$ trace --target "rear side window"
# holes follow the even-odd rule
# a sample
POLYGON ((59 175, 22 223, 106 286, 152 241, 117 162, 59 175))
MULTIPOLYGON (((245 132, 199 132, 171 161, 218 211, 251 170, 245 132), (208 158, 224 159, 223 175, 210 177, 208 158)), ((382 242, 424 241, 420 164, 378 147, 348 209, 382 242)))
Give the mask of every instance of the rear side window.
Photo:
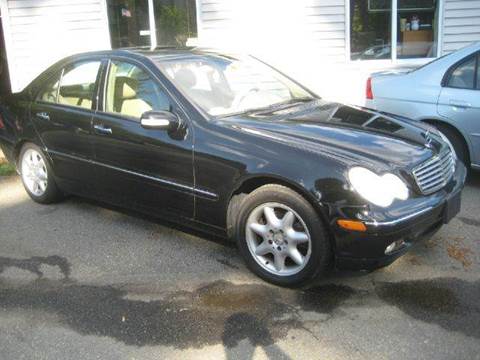
POLYGON ((107 88, 105 100, 105 108, 106 112, 119 114, 137 119, 139 119, 144 112, 155 110, 171 111, 169 98, 161 89, 154 79, 145 71, 139 67, 130 63, 118 61, 111 61, 107 84, 107 88))
POLYGON ((75 64, 66 68, 65 68, 60 84, 58 99, 58 103, 87 109, 91 109, 93 101, 96 82, 101 63, 100 61, 94 61, 90 62, 84 62, 75 64))
POLYGON ((477 55, 477 60, 476 77, 476 89, 479 89, 480 91, 480 55, 477 55))
POLYGON ((458 88, 465 89, 474 89, 476 80, 477 57, 473 57, 460 64, 452 71, 447 84, 448 87, 458 88))
POLYGON ((61 72, 50 79, 44 87, 39 93, 37 97, 37 101, 40 101, 52 103, 56 103, 57 101, 59 83, 61 72))

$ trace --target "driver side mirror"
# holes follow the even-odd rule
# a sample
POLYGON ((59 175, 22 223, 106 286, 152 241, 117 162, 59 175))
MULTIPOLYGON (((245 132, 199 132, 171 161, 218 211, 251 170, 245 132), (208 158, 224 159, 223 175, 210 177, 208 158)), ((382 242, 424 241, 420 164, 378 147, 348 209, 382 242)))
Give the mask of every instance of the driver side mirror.
POLYGON ((148 111, 143 113, 140 120, 141 126, 146 129, 154 129, 172 131, 177 131, 180 127, 180 120, 176 115, 171 112, 167 111, 148 111))

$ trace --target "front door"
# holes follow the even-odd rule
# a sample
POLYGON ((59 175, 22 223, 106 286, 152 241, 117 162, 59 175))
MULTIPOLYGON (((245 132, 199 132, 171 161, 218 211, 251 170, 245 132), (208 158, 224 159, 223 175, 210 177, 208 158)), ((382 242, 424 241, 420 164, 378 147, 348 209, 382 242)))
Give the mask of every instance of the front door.
POLYGON ((440 115, 449 119, 460 128, 469 139, 472 145, 471 160, 473 164, 480 164, 480 55, 476 54, 467 58, 451 70, 445 85, 441 91, 438 102, 438 111, 440 115))
POLYGON ((31 109, 32 118, 36 129, 39 133, 48 152, 54 163, 55 174, 63 184, 65 188, 69 189, 73 186, 77 189, 83 188, 92 181, 92 167, 91 162, 93 158, 92 132, 91 125, 94 114, 96 86, 101 64, 101 59, 74 63, 58 70, 40 91, 36 99, 32 104, 31 109))
POLYGON ((94 120, 94 148, 98 179, 102 186, 102 191, 110 202, 125 203, 143 210, 166 213, 167 216, 192 218, 194 206, 193 188, 194 184, 193 169, 193 135, 185 117, 174 101, 164 90, 160 83, 143 65, 126 62, 122 60, 112 60, 108 68, 102 111, 98 111, 94 120), (145 112, 155 110, 171 111, 181 118, 187 126, 186 132, 180 135, 161 130, 143 128, 140 123, 140 117, 145 112))

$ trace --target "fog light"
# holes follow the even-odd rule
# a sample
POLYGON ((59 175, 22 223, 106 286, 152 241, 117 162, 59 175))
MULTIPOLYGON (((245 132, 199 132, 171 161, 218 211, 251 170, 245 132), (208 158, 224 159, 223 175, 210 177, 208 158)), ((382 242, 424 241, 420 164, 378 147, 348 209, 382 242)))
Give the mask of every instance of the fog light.
POLYGON ((385 250, 385 254, 389 254, 403 247, 405 244, 404 240, 398 240, 394 242, 387 246, 385 250))

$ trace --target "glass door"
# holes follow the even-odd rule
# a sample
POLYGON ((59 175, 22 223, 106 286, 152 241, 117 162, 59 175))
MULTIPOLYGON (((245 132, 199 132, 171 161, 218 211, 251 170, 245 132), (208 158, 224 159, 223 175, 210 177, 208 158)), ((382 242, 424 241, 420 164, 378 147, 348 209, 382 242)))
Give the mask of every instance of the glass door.
POLYGON ((151 38, 149 16, 148 0, 108 0, 108 12, 110 32, 112 48, 123 48, 145 46, 152 46, 151 38))
POLYGON ((196 12, 196 5, 195 0, 154 0, 154 7, 156 30, 156 37, 159 46, 184 46, 189 38, 197 37, 196 12))
POLYGON ((108 0, 108 12, 110 32, 112 48, 144 47, 171 46, 184 46, 189 38, 197 37, 196 11, 196 4, 195 0, 108 0))

